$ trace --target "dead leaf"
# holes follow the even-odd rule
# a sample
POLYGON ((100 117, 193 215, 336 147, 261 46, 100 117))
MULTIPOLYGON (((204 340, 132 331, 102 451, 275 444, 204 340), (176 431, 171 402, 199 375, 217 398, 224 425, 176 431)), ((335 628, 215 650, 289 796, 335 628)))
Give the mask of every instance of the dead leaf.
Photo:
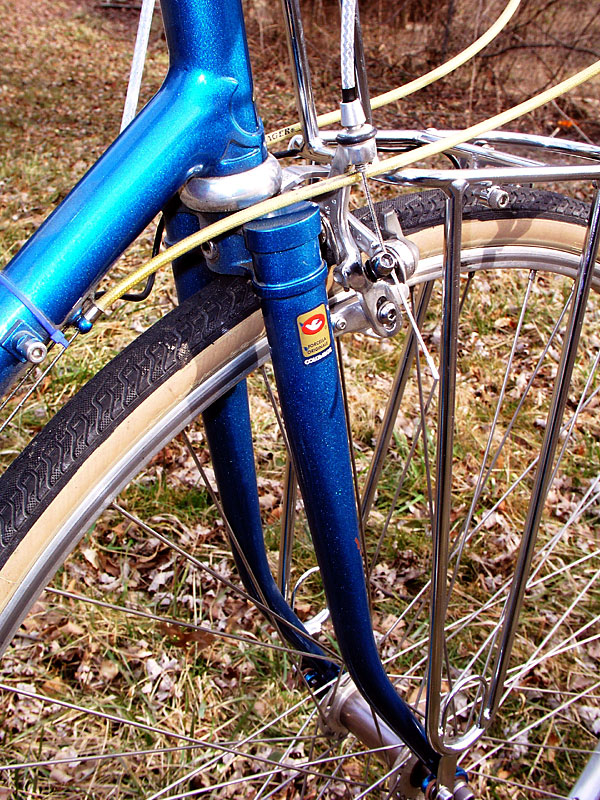
POLYGON ((107 682, 111 681, 120 673, 119 666, 115 662, 109 659, 104 659, 101 663, 99 670, 99 675, 107 682))

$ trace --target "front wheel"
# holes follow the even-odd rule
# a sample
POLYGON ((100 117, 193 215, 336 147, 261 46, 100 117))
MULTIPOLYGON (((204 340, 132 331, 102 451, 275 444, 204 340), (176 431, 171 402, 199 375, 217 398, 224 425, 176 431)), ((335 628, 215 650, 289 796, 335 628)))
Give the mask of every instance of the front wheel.
MULTIPOLYGON (((340 661, 310 543, 279 428, 260 314, 252 291, 242 280, 219 279, 145 333, 78 393, 11 465, 0 481, 0 604, 2 751, 0 782, 18 796, 87 797, 300 797, 419 796, 410 759, 398 749, 392 767, 377 747, 340 734, 322 700, 303 689, 298 676, 300 655, 285 646, 246 598, 233 567, 224 526, 202 481, 213 479, 198 414, 248 374, 258 479, 267 550, 275 573, 288 574, 287 563, 278 564, 281 529, 295 533, 288 578, 296 611, 333 661, 340 661)), ((587 216, 586 206, 551 193, 514 189, 509 210, 499 214, 470 199, 465 209, 454 444, 451 586, 443 654, 444 735, 451 738, 470 726, 477 708, 477 688, 487 680, 528 503, 587 216)), ((600 723, 597 506, 598 490, 598 304, 592 296, 561 435, 560 456, 547 502, 498 720, 461 760, 477 797, 566 797, 594 746, 600 723)), ((379 340, 365 330, 340 339, 365 539, 374 626, 382 658, 402 694, 420 717, 424 714, 431 535, 435 522, 437 383, 411 347, 407 328, 393 340, 379 340)), ((428 348, 437 360, 442 297, 443 199, 434 191, 380 204, 380 212, 391 206, 422 253, 421 265, 412 280, 414 302, 428 348)))

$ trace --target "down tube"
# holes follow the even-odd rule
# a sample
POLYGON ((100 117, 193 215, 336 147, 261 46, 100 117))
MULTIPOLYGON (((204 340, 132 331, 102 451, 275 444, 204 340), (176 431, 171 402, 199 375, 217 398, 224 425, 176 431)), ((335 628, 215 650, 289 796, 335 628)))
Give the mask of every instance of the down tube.
POLYGON ((423 728, 389 681, 381 663, 373 635, 364 575, 343 400, 329 317, 325 281, 326 269, 320 258, 318 238, 320 231, 319 209, 313 204, 303 203, 245 226, 246 241, 254 262, 256 290, 260 297, 281 405, 308 520, 333 622, 345 664, 362 694, 432 772, 436 773, 439 757, 427 742, 423 728))
POLYGON ((59 328, 74 309, 120 255, 184 183, 191 173, 208 176, 230 175, 258 166, 266 157, 263 128, 252 101, 252 83, 242 10, 240 0, 162 0, 162 10, 170 58, 170 67, 161 89, 3 270, 5 280, 0 288, 0 393, 10 382, 21 364, 10 344, 19 325, 46 340, 48 335, 33 308, 59 328), (18 291, 29 300, 29 308, 17 297, 18 291))

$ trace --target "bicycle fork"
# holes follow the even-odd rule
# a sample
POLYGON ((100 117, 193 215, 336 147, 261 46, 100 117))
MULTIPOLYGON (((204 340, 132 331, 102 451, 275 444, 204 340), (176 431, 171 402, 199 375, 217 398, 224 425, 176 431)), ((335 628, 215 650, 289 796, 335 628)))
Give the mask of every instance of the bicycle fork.
MULTIPOLYGON (((331 615, 345 665, 357 687, 382 719, 394 730, 434 775, 440 756, 429 746, 422 726, 388 680, 378 654, 372 630, 365 579, 342 390, 328 309, 325 266, 319 251, 320 216, 317 205, 302 202, 275 215, 253 221, 245 226, 245 241, 253 260, 252 278, 261 303, 285 428, 331 615)), ((234 552, 247 589, 264 600, 278 614, 275 623, 293 646, 308 650, 299 631, 303 628, 274 587, 266 565, 257 501, 243 499, 256 492, 250 428, 244 389, 230 393, 222 402, 205 412, 206 429, 225 514, 235 535, 234 552), (258 566, 249 583, 248 564, 258 566)), ((321 674, 314 683, 322 685, 332 678, 332 665, 318 656, 309 660, 312 668, 321 674)))

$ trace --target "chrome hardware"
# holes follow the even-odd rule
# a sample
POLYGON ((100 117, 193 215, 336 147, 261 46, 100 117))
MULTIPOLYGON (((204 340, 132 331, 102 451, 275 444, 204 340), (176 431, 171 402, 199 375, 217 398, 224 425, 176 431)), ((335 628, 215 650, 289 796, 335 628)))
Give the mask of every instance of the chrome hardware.
POLYGON ((335 334, 342 333, 361 332, 366 330, 369 326, 360 298, 356 293, 349 294, 339 294, 333 300, 330 307, 332 326, 335 334))
POLYGON ((308 164, 294 164, 284 168, 282 172, 282 180, 281 191, 286 192, 298 187, 309 180, 323 178, 329 174, 329 167, 317 164, 306 165, 308 164))
MULTIPOLYGON (((402 301, 397 295, 399 290, 398 286, 379 280, 374 283, 361 293, 364 311, 371 328, 378 334, 384 338, 391 337, 399 331, 402 319, 402 301)), ((408 295, 408 287, 404 286, 404 287, 408 295)))
POLYGON ((337 265, 334 270, 335 280, 344 287, 360 290, 367 285, 368 281, 364 273, 360 251, 350 231, 349 222, 348 205, 350 193, 350 187, 344 187, 339 191, 319 202, 322 211, 332 232, 335 245, 337 265))
POLYGON ((468 784, 465 779, 461 779, 456 782, 453 794, 454 800, 474 800, 474 794, 471 788, 468 784))
MULTIPOLYGON (((304 154, 313 159, 319 161, 329 162, 333 155, 333 149, 324 143, 319 133, 305 40, 299 4, 299 0, 283 0, 283 7, 286 25, 286 30, 292 67, 294 85, 297 103, 300 115, 303 134, 302 150, 304 154)), ((294 139, 296 145, 300 140, 294 139)))
POLYGON ((338 145, 331 166, 331 176, 342 174, 350 166, 360 167, 374 162, 377 158, 377 150, 375 137, 377 129, 366 123, 361 125, 348 128, 337 135, 336 141, 338 145))
POLYGON ((25 360, 33 364, 39 364, 46 358, 47 352, 47 348, 45 344, 34 336, 28 333, 24 333, 23 335, 14 337, 14 348, 21 356, 25 360))
POLYGON ((218 256, 218 246, 212 241, 210 240, 201 244, 201 250, 206 260, 209 261, 215 260, 218 256))
POLYGON ((35 330, 28 325, 23 320, 18 320, 10 329, 1 344, 7 350, 21 362, 28 362, 32 364, 39 364, 46 358, 47 352, 47 346, 39 337, 35 330))
POLYGON ((338 316, 335 320, 332 320, 332 324, 333 326, 334 332, 342 332, 346 330, 347 326, 347 322, 346 318, 342 316, 338 316))
POLYGON ((426 800, 453 800, 453 794, 450 790, 445 787, 441 786, 438 787, 435 783, 430 784, 431 789, 425 793, 426 800))
POLYGON ((377 320, 385 327, 395 327, 398 317, 398 311, 394 303, 381 297, 378 303, 377 320))
POLYGON ((402 310, 404 303, 401 292, 405 290, 408 296, 408 288, 404 284, 400 290, 397 285, 383 280, 379 280, 373 283, 367 280, 365 286, 355 294, 348 296, 341 295, 333 301, 331 309, 332 325, 335 333, 344 333, 364 331, 370 329, 376 334, 385 338, 395 335, 400 329, 402 322, 402 310))
POLYGON ((361 695, 349 676, 345 676, 330 692, 324 703, 324 717, 328 733, 344 736, 351 732, 367 747, 381 750, 376 755, 392 768, 401 759, 408 759, 407 749, 402 741, 392 730, 371 708, 361 695))
POLYGON ((508 192, 496 185, 482 186, 475 186, 472 187, 473 194, 487 204, 491 208, 497 210, 501 210, 508 207, 510 198, 508 192))
POLYGON ((263 163, 252 169, 231 175, 218 177, 191 177, 180 191, 180 196, 185 205, 195 211, 214 212, 236 211, 273 196, 280 191, 282 180, 282 170, 276 158, 270 154, 263 163))
POLYGON ((366 121, 366 117, 361 103, 359 99, 356 99, 351 102, 343 102, 340 104, 341 114, 341 123, 344 128, 357 128, 364 125, 366 121))
MULTIPOLYGON (((313 617, 304 621, 304 627, 309 634, 314 636, 320 633, 322 626, 328 621, 330 614, 329 609, 326 605, 313 617)), ((303 583, 311 576, 321 571, 318 566, 309 569, 301 575, 294 585, 291 595, 290 607, 294 610, 296 597, 303 583)))
POLYGON ((415 244, 406 239, 399 240, 393 239, 385 241, 385 249, 376 251, 367 263, 367 270, 377 278, 386 277, 395 272, 404 284, 414 273, 419 259, 419 251, 415 244))
POLYGON ((391 274, 395 266, 396 260, 389 251, 383 251, 373 257, 370 262, 370 266, 374 273, 379 277, 385 277, 391 274))

